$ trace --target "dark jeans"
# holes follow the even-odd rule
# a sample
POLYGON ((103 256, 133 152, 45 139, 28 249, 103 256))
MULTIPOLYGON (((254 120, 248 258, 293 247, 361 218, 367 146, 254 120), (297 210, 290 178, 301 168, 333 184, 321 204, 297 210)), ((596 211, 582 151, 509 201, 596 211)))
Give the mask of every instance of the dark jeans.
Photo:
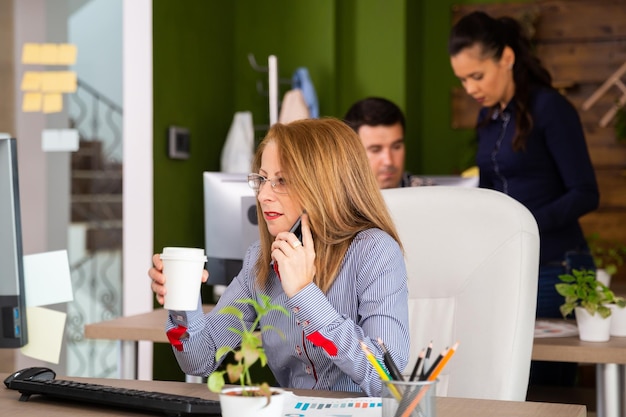
MULTIPOLYGON (((569 260, 565 265, 554 265, 540 266, 539 273, 538 293, 537 300, 537 311, 536 316, 539 318, 562 318, 559 308, 565 299, 555 290, 555 284, 562 282, 558 276, 567 272, 571 269, 595 269, 593 262, 593 258, 587 254, 575 254, 566 258, 569 260)), ((566 386, 574 386, 576 381, 577 373, 577 364, 566 362, 555 362, 531 361, 530 383, 536 385, 566 386)))

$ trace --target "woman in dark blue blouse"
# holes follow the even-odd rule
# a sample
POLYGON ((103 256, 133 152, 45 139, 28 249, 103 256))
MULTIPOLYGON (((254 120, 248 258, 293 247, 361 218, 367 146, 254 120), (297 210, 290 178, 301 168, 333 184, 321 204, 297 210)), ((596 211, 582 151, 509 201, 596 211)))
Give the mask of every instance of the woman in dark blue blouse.
POLYGON ((531 51, 531 43, 516 20, 506 17, 495 19, 482 12, 473 12, 463 17, 452 29, 448 47, 452 68, 467 92, 483 106, 479 114, 477 127, 478 147, 476 159, 480 172, 480 187, 495 189, 507 194, 524 204, 533 214, 538 224, 541 241, 537 317, 561 317, 559 307, 564 300, 556 291, 554 285, 559 282, 558 275, 564 273, 564 260, 575 258, 577 263, 569 264, 573 268, 594 268, 579 221, 580 217, 596 209, 599 202, 599 193, 593 167, 590 160, 581 123, 576 110, 551 84, 551 76, 531 51))

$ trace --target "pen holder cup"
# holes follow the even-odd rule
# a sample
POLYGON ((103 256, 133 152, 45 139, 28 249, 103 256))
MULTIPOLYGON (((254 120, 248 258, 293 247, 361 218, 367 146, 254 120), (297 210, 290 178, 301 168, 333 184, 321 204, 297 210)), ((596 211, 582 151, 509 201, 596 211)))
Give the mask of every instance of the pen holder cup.
POLYGON ((383 381, 382 394, 382 417, 436 417, 436 380, 432 381, 393 381, 383 381))

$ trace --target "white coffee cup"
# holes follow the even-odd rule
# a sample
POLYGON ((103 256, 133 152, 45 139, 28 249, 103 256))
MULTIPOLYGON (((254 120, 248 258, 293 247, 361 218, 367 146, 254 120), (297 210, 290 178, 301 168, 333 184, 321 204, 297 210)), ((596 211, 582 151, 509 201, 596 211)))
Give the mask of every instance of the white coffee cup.
POLYGON ((165 247, 160 257, 163 262, 163 273, 166 279, 165 286, 167 291, 165 297, 164 308, 170 310, 181 310, 185 311, 195 310, 198 305, 198 299, 202 282, 202 275, 205 263, 207 259, 203 249, 194 248, 172 247, 165 247))

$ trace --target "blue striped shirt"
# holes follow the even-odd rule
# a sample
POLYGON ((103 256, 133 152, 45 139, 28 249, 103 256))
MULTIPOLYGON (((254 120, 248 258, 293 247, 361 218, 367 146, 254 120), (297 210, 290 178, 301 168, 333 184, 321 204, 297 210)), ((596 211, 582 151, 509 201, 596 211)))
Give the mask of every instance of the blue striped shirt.
MULTIPOLYGON (((263 292, 271 297, 271 302, 282 305, 292 314, 288 317, 279 312, 273 312, 262 319, 261 326, 274 326, 284 332, 285 340, 275 332, 263 332, 263 345, 267 355, 268 364, 281 387, 361 392, 370 396, 381 396, 381 379, 362 351, 358 341, 364 341, 382 364, 383 353, 376 340, 381 337, 399 369, 404 369, 409 359, 408 298, 406 269, 402 252, 396 241, 379 229, 369 229, 357 234, 350 246, 334 283, 325 295, 313 282, 290 299, 286 296, 274 271, 267 287, 263 292)), ((215 350, 222 346, 237 347, 241 340, 228 327, 241 328, 238 319, 230 315, 216 314, 225 305, 236 305, 241 309, 248 324, 253 323, 255 316, 254 309, 248 305, 236 304, 235 300, 243 298, 259 298, 255 286, 254 264, 260 252, 260 245, 258 241, 249 248, 243 262, 243 268, 221 297, 215 309, 205 315, 200 308, 192 312, 170 312, 166 331, 181 325, 187 327, 188 337, 182 340, 182 351, 173 350, 181 368, 186 374, 206 376, 216 369, 215 350)))

